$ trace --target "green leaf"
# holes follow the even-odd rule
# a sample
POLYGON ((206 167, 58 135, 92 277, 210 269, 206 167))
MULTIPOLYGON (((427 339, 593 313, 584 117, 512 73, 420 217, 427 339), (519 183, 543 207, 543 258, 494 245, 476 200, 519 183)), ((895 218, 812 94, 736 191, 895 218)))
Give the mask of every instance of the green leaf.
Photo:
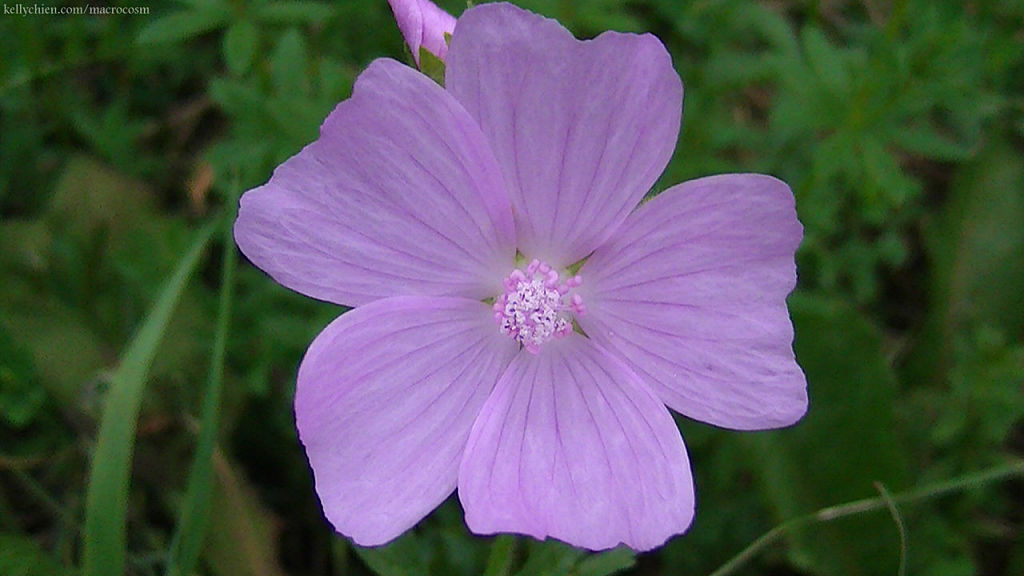
MULTIPOLYGON (((266 96, 250 84, 239 79, 232 79, 216 78, 211 81, 209 90, 211 98, 228 114, 233 117, 235 121, 244 124, 258 126, 266 121, 266 96)), ((249 150, 261 144, 257 142, 246 146, 249 150)))
POLYGON ((917 183, 909 179, 903 172, 894 155, 878 137, 866 136, 858 140, 857 145, 864 177, 857 179, 863 183, 860 193, 863 201, 862 217, 869 223, 878 226, 883 226, 887 220, 892 220, 892 212, 907 204, 909 199, 915 195, 917 183))
POLYGON ((141 29, 136 38, 137 43, 144 45, 181 42, 195 37, 223 26, 230 20, 231 12, 223 7, 215 4, 210 4, 204 9, 179 11, 154 20, 141 29))
POLYGON ((267 99, 267 117, 278 139, 274 143, 276 150, 282 156, 281 161, 293 155, 304 146, 317 137, 318 129, 333 105, 325 107, 319 102, 311 99, 290 97, 285 95, 267 99))
POLYGON ((999 139, 959 174, 950 187, 952 196, 940 221, 928 230, 928 246, 936 261, 945 265, 941 270, 937 268, 935 282, 948 288, 944 297, 949 328, 972 321, 990 322, 1011 334, 1024 335, 1024 225, 1024 164, 1018 151, 999 139))
POLYGON ((802 31, 802 42, 808 63, 822 82, 833 95, 845 97, 849 90, 850 80, 841 53, 825 36, 820 29, 814 26, 807 26, 802 31))
POLYGON ((794 55, 798 53, 799 47, 790 24, 783 15, 784 13, 769 6, 758 3, 741 3, 736 5, 736 18, 752 28, 775 49, 786 55, 794 55))
POLYGON ((125 522, 128 502, 129 478, 138 412, 149 370, 171 318, 173 310, 215 229, 211 223, 198 232, 191 247, 181 260, 141 327, 129 344, 115 373, 107 397, 92 462, 86 498, 82 576, 106 576, 124 573, 126 529, 125 522))
POLYGON ((122 169, 129 169, 139 164, 137 143, 146 128, 144 123, 132 117, 124 101, 117 101, 100 109, 85 106, 73 113, 72 123, 78 133, 88 141, 96 152, 114 165, 122 169))
POLYGON ((309 83, 307 77, 307 67, 308 61, 305 43, 298 29, 292 28, 282 35, 271 57, 272 76, 276 92, 281 95, 293 98, 300 95, 309 95, 309 83))
POLYGON ((1024 336, 1024 233, 1024 163, 1014 148, 1003 140, 997 139, 959 172, 949 188, 950 197, 940 216, 925 223, 924 234, 925 246, 933 271, 929 287, 929 309, 926 321, 908 359, 905 373, 910 380, 924 384, 943 382, 945 373, 949 368, 956 336, 966 328, 988 324, 1018 338, 1024 336))
MULTIPOLYGON (((882 335, 853 309, 843 303, 793 295, 789 301, 796 334, 794 349, 807 378, 810 400, 808 415, 791 429, 759 434, 749 438, 762 465, 761 481, 781 520, 793 518, 845 501, 877 496, 873 483, 880 482, 892 493, 906 486, 904 461, 894 429, 893 404, 897 384, 882 352, 882 335)), ((884 514, 846 519, 827 525, 793 532, 790 542, 790 559, 803 570, 811 573, 857 575, 894 573, 898 564, 899 543, 897 530, 884 514)))
POLYGON ((249 69, 255 57, 259 41, 259 31, 253 23, 247 20, 242 20, 230 25, 224 36, 223 51, 226 65, 231 73, 238 76, 244 75, 249 69))
POLYGON ((968 159, 972 152, 972 144, 957 141, 952 135, 944 134, 929 124, 903 124, 893 133, 894 142, 904 150, 924 157, 942 161, 962 161, 968 159))

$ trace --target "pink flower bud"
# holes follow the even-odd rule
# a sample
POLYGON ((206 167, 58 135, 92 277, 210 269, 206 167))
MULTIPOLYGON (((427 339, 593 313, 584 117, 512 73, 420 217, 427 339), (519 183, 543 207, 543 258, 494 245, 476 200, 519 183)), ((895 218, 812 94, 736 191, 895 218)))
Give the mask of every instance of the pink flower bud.
POLYGON ((445 36, 452 34, 456 21, 454 17, 428 0, 388 0, 394 14, 398 26, 418 65, 420 64, 420 51, 421 47, 444 61, 448 48, 445 36))

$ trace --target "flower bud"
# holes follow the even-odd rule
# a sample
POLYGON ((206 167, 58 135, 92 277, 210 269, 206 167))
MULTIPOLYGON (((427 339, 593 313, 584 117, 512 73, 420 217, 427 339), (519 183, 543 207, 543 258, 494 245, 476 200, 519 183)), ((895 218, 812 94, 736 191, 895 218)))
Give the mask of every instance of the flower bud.
POLYGON ((441 60, 444 60, 448 50, 446 35, 451 35, 457 19, 428 0, 388 0, 394 14, 398 26, 418 65, 422 67, 421 56, 421 48, 441 60))

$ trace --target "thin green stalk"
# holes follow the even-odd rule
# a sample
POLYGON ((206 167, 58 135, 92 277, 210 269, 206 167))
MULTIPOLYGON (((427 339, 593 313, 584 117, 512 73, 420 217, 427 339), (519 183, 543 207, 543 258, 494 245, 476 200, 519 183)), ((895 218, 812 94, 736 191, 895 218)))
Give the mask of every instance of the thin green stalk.
POLYGON ((177 303, 215 229, 215 223, 211 223, 198 232, 192 245, 163 289, 139 330, 130 342, 113 377, 106 398, 97 441, 92 461, 86 499, 82 570, 82 576, 115 576, 125 573, 126 521, 131 463, 140 404, 150 368, 177 303))
POLYGON ((1006 464, 938 483, 899 493, 888 498, 883 496, 854 501, 821 509, 815 512, 786 521, 776 526, 758 538, 744 549, 713 572, 709 576, 727 576, 735 573, 765 549, 779 540, 785 534, 793 529, 810 525, 830 522, 838 519, 888 508, 892 506, 915 503, 973 489, 984 485, 1001 481, 1011 478, 1024 476, 1024 461, 1018 460, 1006 464))
POLYGON ((897 527, 900 544, 900 556, 897 576, 905 576, 906 572, 908 543, 907 545, 906 529, 901 515, 896 504, 887 490, 881 482, 874 482, 876 489, 884 500, 892 518, 897 527))
POLYGON ((232 232, 239 188, 236 178, 231 186, 228 199, 229 208, 223 220, 223 265, 216 328, 207 387, 203 402, 197 448, 175 534, 171 542, 165 575, 170 576, 190 575, 194 570, 200 555, 209 524, 208 513, 213 490, 213 454, 217 438, 227 342, 233 305, 234 281, 237 258, 232 232))

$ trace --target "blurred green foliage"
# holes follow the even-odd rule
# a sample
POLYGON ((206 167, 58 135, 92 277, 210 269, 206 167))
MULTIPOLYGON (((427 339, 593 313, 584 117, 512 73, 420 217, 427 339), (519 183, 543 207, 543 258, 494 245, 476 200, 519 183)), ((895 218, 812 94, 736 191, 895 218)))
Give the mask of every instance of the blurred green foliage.
MULTIPOLYGON (((686 179, 718 172, 770 172, 792 184, 806 235, 798 256, 800 284, 791 300, 798 358, 808 374, 812 407, 804 422, 791 429, 753 435, 726 431, 679 419, 694 465, 700 502, 694 528, 657 551, 637 557, 625 549, 590 555, 559 543, 470 536, 452 499, 411 532, 383 549, 359 549, 333 534, 321 515, 293 424, 291 401, 297 364, 310 340, 342 310, 292 294, 243 262, 233 279, 234 295, 217 304, 226 258, 211 248, 168 320, 142 399, 126 506, 129 575, 172 572, 168 562, 192 467, 210 362, 224 370, 218 432, 205 472, 213 479, 198 575, 455 574, 584 575, 709 573, 778 522, 844 501, 877 496, 875 481, 894 493, 1024 456, 1024 12, 1024 1, 743 0, 522 0, 523 7, 557 18, 582 38, 610 29, 654 33, 666 44, 687 87, 683 128, 675 157, 654 192, 686 179), (231 314, 223 358, 212 354, 218 308, 231 314)), ((273 168, 316 137, 320 122, 349 92, 359 70, 376 57, 408 58, 386 1, 184 0, 155 4, 148 15, 0 16, 0 573, 27 576, 77 572, 83 546, 86 488, 105 397, 120 358, 203 222, 232 216, 234 179, 245 189, 265 182, 273 168)), ((959 576, 1024 573, 1024 484, 1017 480, 902 509, 911 574, 959 576)), ((897 571, 901 542, 891 517, 877 513, 798 530, 747 567, 748 574, 891 574, 897 571)), ((439 3, 457 15, 465 3, 453 0, 439 3)))

